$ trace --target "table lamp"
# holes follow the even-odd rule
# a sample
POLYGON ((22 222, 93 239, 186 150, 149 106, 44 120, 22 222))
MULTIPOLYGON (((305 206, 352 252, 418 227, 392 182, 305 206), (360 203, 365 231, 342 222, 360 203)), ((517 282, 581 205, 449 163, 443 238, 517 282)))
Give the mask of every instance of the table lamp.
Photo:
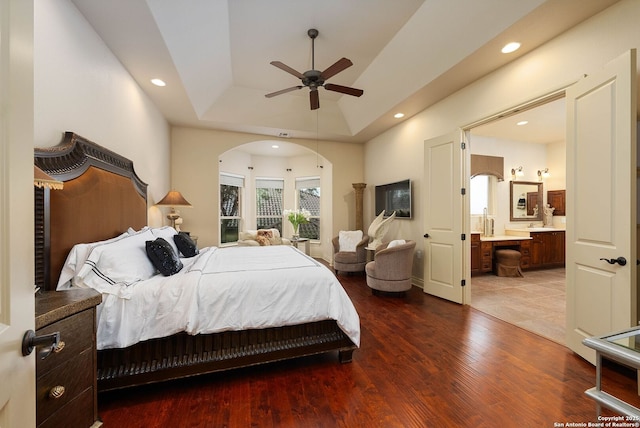
POLYGON ((167 217, 171 222, 172 227, 175 229, 176 225, 176 220, 180 218, 179 212, 174 207, 193 207, 181 194, 181 193, 175 190, 171 190, 166 196, 159 201, 156 205, 161 206, 170 206, 171 210, 167 217))

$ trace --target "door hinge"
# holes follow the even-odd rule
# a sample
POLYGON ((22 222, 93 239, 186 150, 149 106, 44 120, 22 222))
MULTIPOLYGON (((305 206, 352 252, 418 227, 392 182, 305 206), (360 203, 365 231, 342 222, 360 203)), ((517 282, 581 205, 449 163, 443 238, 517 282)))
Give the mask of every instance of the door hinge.
POLYGON ((466 195, 466 188, 461 188, 461 195, 466 195))
POLYGON ((461 280, 461 285, 462 287, 466 286, 466 280, 464 279, 461 280))
POLYGON ((466 234, 462 233, 464 234, 461 234, 461 239, 462 241, 466 240, 466 234))
POLYGON ((465 142, 461 142, 461 149, 464 150, 466 149, 466 144, 465 142))

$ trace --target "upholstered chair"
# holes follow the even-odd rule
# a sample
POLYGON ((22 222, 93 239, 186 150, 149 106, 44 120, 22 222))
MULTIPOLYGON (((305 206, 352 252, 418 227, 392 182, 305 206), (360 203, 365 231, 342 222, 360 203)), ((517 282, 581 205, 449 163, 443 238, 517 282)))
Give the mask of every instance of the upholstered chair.
POLYGON ((416 244, 415 241, 396 240, 389 243, 380 245, 376 249, 374 262, 373 260, 365 265, 367 285, 372 289, 373 294, 378 294, 378 291, 391 292, 399 292, 403 293, 411 288, 411 277, 413 261, 413 256, 416 244))
POLYGON ((367 252, 366 247, 369 241, 369 236, 359 231, 340 231, 338 236, 333 238, 332 241, 334 254, 333 259, 333 265, 335 273, 342 272, 364 272, 365 266, 367 262, 367 252))

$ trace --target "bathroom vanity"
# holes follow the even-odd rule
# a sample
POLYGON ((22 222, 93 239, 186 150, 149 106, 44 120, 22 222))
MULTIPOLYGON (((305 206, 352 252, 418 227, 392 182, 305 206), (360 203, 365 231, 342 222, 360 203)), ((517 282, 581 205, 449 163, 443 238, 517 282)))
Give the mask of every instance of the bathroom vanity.
POLYGON ((471 274, 475 275, 494 271, 495 253, 496 249, 513 249, 518 251, 522 254, 520 262, 522 269, 528 269, 530 265, 530 248, 531 238, 527 237, 503 235, 489 237, 483 236, 478 232, 471 232, 471 274))
POLYGON ((518 250, 522 254, 520 262, 522 270, 542 269, 565 266, 565 230, 548 227, 507 229, 504 235, 489 237, 482 236, 479 232, 471 232, 471 274, 475 275, 494 271, 495 249, 511 249, 518 250))
POLYGON ((552 227, 532 227, 534 228, 506 229, 505 231, 506 235, 527 237, 531 237, 531 255, 530 268, 535 269, 561 267, 565 265, 565 230, 552 227))

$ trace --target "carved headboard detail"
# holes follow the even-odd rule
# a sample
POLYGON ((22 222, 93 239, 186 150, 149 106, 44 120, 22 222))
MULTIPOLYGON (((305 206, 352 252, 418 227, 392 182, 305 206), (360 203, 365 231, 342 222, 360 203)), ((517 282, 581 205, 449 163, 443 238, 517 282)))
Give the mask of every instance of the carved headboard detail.
POLYGON ((35 188, 35 253, 36 285, 46 290, 55 290, 59 275, 68 253, 75 244, 98 241, 114 237, 132 227, 137 229, 147 224, 147 185, 135 173, 132 161, 71 132, 66 132, 63 140, 57 147, 35 148, 33 163, 54 178, 64 182, 64 190, 54 190, 35 188))

